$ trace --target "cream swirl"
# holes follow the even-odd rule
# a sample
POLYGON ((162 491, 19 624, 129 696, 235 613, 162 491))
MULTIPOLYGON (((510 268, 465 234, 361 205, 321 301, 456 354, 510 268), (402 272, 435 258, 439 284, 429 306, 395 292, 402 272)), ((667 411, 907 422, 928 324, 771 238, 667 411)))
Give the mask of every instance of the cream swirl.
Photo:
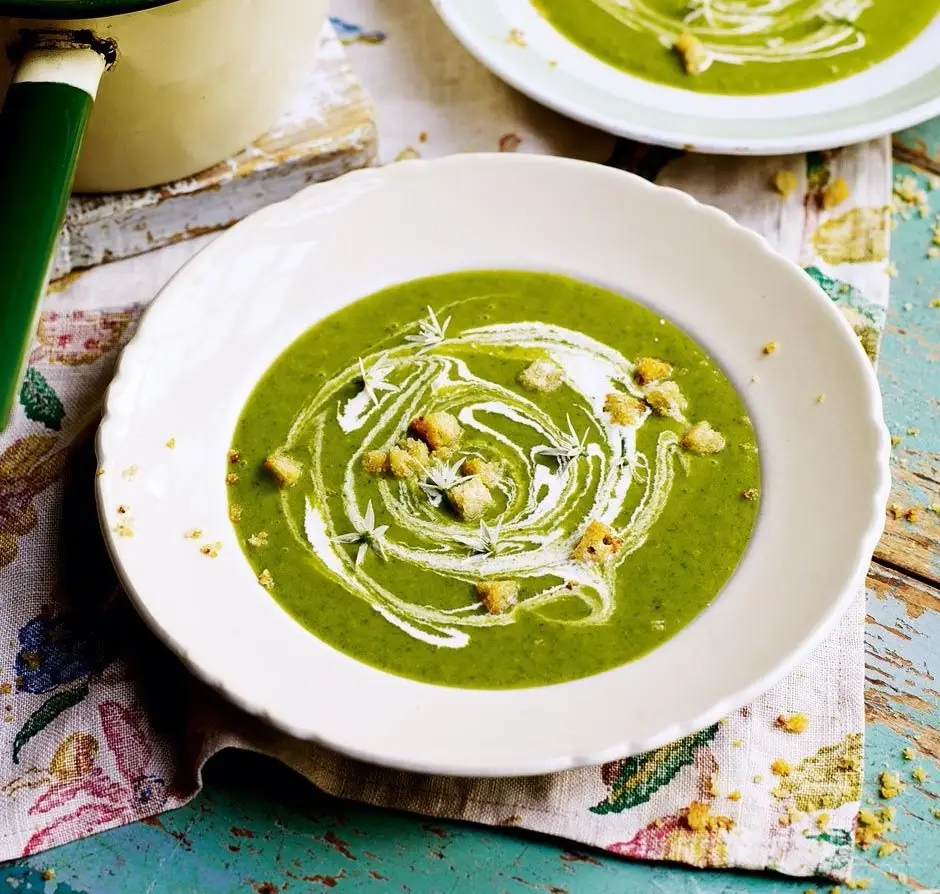
POLYGON ((644 544, 670 493, 679 441, 675 431, 662 430, 649 457, 637 449, 637 433, 650 416, 642 415, 637 425, 615 425, 604 411, 605 396, 615 390, 642 397, 631 362, 616 350, 573 330, 537 322, 488 325, 447 336, 448 323, 430 315, 403 344, 367 355, 323 383, 298 414, 281 449, 303 459, 307 468, 303 514, 285 492, 281 505, 295 538, 321 571, 409 635, 436 646, 465 647, 473 630, 513 623, 522 612, 543 611, 561 599, 580 599, 581 611, 564 624, 602 624, 614 611, 619 565, 644 544), (456 415, 465 433, 459 450, 446 460, 434 460, 414 478, 371 478, 362 470, 365 453, 393 449, 415 416, 439 412, 456 415), (551 359, 561 370, 572 402, 563 424, 539 405, 538 398, 475 373, 473 368, 493 369, 494 361, 516 370, 534 356, 551 359), (499 504, 490 518, 475 527, 442 509, 442 495, 458 481, 461 461, 474 457, 498 464, 503 471, 493 488, 499 504), (463 601, 447 609, 421 604, 420 584, 410 593, 393 592, 381 579, 385 563, 399 563, 458 585, 450 588, 463 601), (571 552, 592 519, 612 527, 624 544, 613 560, 600 566, 572 561, 571 552), (509 612, 488 614, 473 595, 473 582, 496 578, 522 582, 523 596, 509 612), (341 493, 328 493, 324 480, 324 448, 336 442, 344 445, 341 493), (374 548, 376 561, 362 562, 368 548, 374 548))
POLYGON ((691 34, 699 39, 708 55, 708 63, 715 61, 738 65, 752 62, 775 63, 827 58, 861 49, 866 45, 865 34, 855 25, 859 17, 875 0, 689 0, 682 16, 673 16, 660 12, 644 0, 586 0, 631 29, 655 35, 666 47, 672 47, 681 34, 691 34))

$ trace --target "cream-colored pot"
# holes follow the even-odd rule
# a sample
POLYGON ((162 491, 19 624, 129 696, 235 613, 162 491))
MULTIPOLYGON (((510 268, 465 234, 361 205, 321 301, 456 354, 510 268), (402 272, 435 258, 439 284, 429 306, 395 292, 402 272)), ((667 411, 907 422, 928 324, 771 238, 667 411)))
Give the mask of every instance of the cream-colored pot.
POLYGON ((197 173, 243 148, 272 125, 311 64, 326 14, 326 0, 0 0, 0 94, 0 310, 0 430, 16 405, 30 338, 70 192, 114 192, 153 186, 197 173))
MULTIPOLYGON (((327 0, 179 0, 151 9, 103 18, 57 21, 26 19, 0 19, 0 40, 6 48, 16 43, 22 29, 34 31, 90 29, 97 37, 114 39, 117 47, 117 62, 102 77, 80 158, 73 189, 80 192, 122 191, 164 183, 198 172, 241 149, 266 130, 283 109, 285 100, 310 65, 325 17, 327 0)), ((4 53, 1 82, 5 91, 13 71, 4 53)))

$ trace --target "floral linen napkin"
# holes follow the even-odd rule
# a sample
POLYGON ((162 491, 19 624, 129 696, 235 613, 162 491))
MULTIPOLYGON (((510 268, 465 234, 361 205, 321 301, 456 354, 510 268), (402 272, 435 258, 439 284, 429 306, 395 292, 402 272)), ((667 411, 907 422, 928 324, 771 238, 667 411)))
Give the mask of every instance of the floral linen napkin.
MULTIPOLYGON (((131 611, 108 562, 96 521, 93 494, 95 463, 90 437, 117 352, 132 334, 143 308, 172 273, 206 240, 201 239, 95 269, 50 288, 15 420, 0 439, 0 859, 28 854, 181 805, 196 793, 201 765, 222 747, 244 747, 274 755, 334 795, 425 814, 540 831, 631 857, 845 878, 850 872, 862 778, 863 708, 862 592, 825 642, 784 681, 725 721, 654 752, 597 767, 533 778, 468 780, 399 773, 365 765, 279 734, 233 708, 192 680, 156 642, 131 611)), ((874 359, 888 298, 887 259, 890 146, 885 139, 824 156, 753 159, 710 158, 629 144, 618 147, 616 163, 720 206, 808 270, 846 315, 874 359), (777 181, 793 190, 785 197, 769 185, 781 170, 793 173, 777 181), (849 197, 829 208, 834 199, 843 178, 849 197)), ((605 160, 614 141, 536 107, 491 78, 451 39, 428 4, 394 0, 345 0, 334 24, 347 41, 354 63, 376 99, 387 159, 479 149, 546 152, 605 160)))

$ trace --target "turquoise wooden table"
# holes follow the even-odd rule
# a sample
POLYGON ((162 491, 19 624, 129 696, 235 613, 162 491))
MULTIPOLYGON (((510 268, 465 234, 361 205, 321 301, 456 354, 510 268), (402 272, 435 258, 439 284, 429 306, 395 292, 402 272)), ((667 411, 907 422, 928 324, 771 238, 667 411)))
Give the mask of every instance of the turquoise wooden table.
MULTIPOLYGON (((491 892, 570 894, 624 894, 628 892, 789 894, 832 887, 767 875, 694 871, 658 864, 631 863, 596 852, 577 852, 541 837, 399 815, 330 799, 275 763, 239 752, 218 756, 207 768, 203 793, 185 808, 0 868, 0 890, 49 894, 154 894, 212 891, 218 894, 326 891, 491 892)), ((892 257, 898 269, 879 371, 889 428, 900 439, 894 449, 893 502, 902 508, 919 507, 915 521, 891 517, 868 578, 866 796, 876 799, 876 778, 883 768, 926 769, 927 780, 910 784, 892 803, 897 809, 896 852, 880 858, 874 848, 859 854, 855 876, 872 880, 869 890, 879 894, 940 888, 940 411, 940 261, 926 258, 940 206, 940 190, 932 192, 932 215, 900 222, 893 235, 892 257), (903 748, 913 748, 914 761, 903 760, 903 748)), ((896 174, 940 173, 940 119, 896 137, 896 174)))

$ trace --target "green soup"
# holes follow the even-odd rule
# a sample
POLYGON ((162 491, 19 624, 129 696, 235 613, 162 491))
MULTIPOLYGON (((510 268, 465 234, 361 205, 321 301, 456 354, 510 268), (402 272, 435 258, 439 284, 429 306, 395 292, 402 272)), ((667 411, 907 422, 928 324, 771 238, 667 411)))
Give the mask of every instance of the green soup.
POLYGON ((602 288, 555 275, 510 271, 459 273, 409 282, 366 297, 315 324, 274 362, 252 393, 237 424, 226 468, 233 523, 246 557, 272 597, 311 633, 352 657, 393 673, 431 683, 490 689, 558 683, 605 671, 641 656, 674 635, 713 600, 741 560, 756 517, 759 464, 754 433, 740 397, 713 360, 682 330, 637 303, 602 288), (720 451, 704 455, 686 433, 704 420, 720 435, 720 451))
POLYGON ((814 87, 856 74, 895 54, 926 28, 940 8, 940 0, 532 0, 558 31, 593 55, 625 72, 668 85, 717 94, 762 94, 814 87), (705 55, 698 57, 702 71, 690 75, 672 46, 682 34, 697 38, 705 55))

